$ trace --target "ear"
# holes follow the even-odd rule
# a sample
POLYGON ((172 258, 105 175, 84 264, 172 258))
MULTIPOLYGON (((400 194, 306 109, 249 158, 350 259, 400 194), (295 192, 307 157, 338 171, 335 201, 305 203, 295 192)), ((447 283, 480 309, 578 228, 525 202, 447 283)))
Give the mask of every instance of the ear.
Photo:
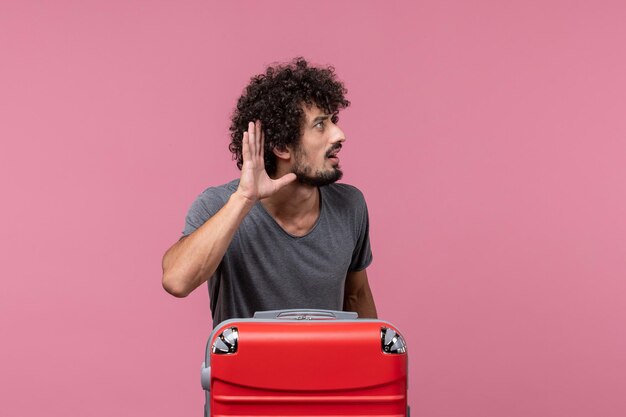
POLYGON ((281 149, 278 147, 274 147, 272 151, 276 157, 282 160, 288 160, 292 157, 292 153, 291 149, 287 146, 281 149))

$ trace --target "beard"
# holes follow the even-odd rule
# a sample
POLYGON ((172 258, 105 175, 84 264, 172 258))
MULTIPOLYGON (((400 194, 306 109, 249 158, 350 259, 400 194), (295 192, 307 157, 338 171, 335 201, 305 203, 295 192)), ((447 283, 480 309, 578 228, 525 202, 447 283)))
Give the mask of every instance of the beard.
POLYGON ((317 171, 311 175, 311 169, 307 166, 300 170, 296 166, 293 171, 296 175, 298 181, 302 184, 314 186, 319 187, 331 184, 337 181, 342 178, 343 174, 339 167, 335 167, 329 171, 317 171))
POLYGON ((295 153, 295 163, 292 172, 296 174, 297 181, 302 184, 319 187, 331 184, 342 178, 343 173, 338 165, 327 171, 318 170, 314 172, 310 165, 308 165, 304 162, 304 156, 306 156, 302 149, 296 148, 295 153))

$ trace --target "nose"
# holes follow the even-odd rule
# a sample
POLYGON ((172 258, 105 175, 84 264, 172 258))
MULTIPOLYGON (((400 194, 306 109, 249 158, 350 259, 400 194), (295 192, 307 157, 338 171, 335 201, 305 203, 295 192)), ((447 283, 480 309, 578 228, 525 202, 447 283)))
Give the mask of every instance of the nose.
POLYGON ((336 143, 342 144, 342 143, 346 141, 346 139, 343 131, 336 125, 334 125, 334 129, 335 129, 333 133, 331 143, 335 144, 336 143))

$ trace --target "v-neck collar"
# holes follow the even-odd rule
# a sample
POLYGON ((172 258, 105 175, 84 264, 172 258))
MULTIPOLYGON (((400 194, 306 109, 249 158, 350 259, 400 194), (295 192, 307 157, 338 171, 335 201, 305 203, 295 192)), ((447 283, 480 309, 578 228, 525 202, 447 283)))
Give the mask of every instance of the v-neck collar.
POLYGON ((323 194, 321 190, 321 187, 317 187, 318 191, 319 201, 319 213, 317 218, 315 222, 309 231, 303 235, 300 236, 291 234, 283 228, 269 212, 268 212, 260 201, 256 203, 260 209, 284 234, 293 239, 301 239, 306 237, 313 233, 316 228, 320 222, 325 211, 323 201, 323 194))

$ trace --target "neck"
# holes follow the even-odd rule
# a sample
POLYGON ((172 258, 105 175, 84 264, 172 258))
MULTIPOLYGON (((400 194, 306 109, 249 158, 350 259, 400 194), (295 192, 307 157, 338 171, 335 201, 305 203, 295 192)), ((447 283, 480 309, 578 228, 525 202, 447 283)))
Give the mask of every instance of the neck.
POLYGON ((319 196, 318 187, 307 185, 294 181, 286 186, 276 193, 260 201, 263 205, 272 215, 285 219, 290 219, 300 217, 319 210, 319 196))

